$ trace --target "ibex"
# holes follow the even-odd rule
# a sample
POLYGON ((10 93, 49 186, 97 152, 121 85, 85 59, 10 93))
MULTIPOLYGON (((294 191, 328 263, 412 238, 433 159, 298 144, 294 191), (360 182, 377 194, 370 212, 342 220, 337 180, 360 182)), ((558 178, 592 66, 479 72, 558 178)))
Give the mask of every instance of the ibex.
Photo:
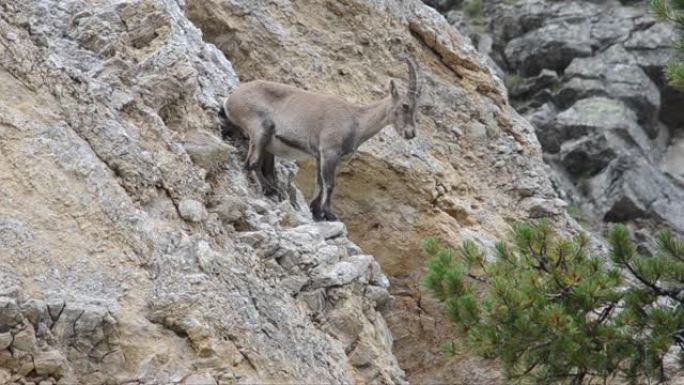
POLYGON ((390 93, 386 98, 366 106, 354 105, 337 96, 314 93, 279 83, 258 80, 244 83, 237 87, 225 100, 219 114, 228 126, 236 127, 250 139, 245 168, 255 173, 266 195, 279 194, 274 165, 274 155, 298 161, 312 156, 316 161, 316 194, 310 205, 314 220, 338 220, 330 207, 335 185, 336 169, 341 160, 347 160, 360 145, 375 135, 387 125, 392 124, 399 135, 409 140, 416 136, 416 121, 417 103, 420 92, 417 83, 417 68, 411 59, 405 58, 409 72, 409 84, 406 94, 401 95, 394 81, 390 81, 390 93))

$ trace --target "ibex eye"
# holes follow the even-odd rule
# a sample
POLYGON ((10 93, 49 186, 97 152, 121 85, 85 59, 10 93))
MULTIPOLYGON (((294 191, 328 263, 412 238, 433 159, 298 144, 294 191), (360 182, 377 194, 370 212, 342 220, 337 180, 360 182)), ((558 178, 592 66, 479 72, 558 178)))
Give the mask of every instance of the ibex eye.
POLYGON ((404 104, 403 102, 402 107, 404 110, 409 110, 409 105, 405 103, 404 104))

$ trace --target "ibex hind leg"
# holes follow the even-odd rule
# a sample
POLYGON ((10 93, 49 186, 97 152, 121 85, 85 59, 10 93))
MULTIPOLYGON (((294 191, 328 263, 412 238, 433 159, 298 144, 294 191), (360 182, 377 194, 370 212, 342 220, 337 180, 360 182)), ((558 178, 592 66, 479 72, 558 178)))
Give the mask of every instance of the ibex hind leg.
POLYGON ((320 154, 316 159, 316 184, 314 197, 310 204, 310 208, 314 221, 320 221, 325 219, 323 211, 324 190, 323 185, 323 179, 321 170, 321 163, 322 165, 320 154))
POLYGON ((331 205, 331 201, 335 185, 335 175, 337 166, 339 162, 339 156, 335 153, 321 153, 317 160, 317 195, 311 203, 311 209, 313 217, 317 221, 325 220, 330 221, 334 221, 338 220, 337 216, 332 212, 331 205))
POLYGON ((330 153, 323 157, 323 161, 321 167, 321 171, 323 179, 322 187, 325 188, 325 198, 322 204, 323 217, 328 221, 337 221, 338 219, 332 210, 332 199, 335 187, 336 170, 339 163, 339 155, 336 153, 330 153))
POLYGON ((276 195, 279 200, 287 199, 287 195, 283 189, 278 186, 278 180, 275 167, 275 156, 265 151, 262 155, 263 160, 261 167, 262 174, 271 188, 268 192, 264 191, 266 195, 276 195))
POLYGON ((275 131, 275 125, 269 118, 261 123, 261 129, 252 130, 253 134, 250 138, 249 149, 245 166, 245 169, 253 172, 256 176, 264 194, 268 196, 275 195, 279 197, 283 195, 279 190, 277 186, 277 180, 275 176, 274 161, 273 155, 269 154, 266 149, 275 131))

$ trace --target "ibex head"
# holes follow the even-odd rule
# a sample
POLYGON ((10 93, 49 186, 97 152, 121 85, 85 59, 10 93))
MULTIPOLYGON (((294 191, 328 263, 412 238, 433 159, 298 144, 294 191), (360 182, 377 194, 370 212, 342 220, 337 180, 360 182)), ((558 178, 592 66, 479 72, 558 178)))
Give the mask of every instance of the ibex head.
POLYGON ((405 56, 404 61, 407 63, 409 72, 409 82, 407 91, 404 96, 400 95, 399 91, 394 81, 390 81, 390 91, 392 99, 392 106, 390 112, 390 121, 397 133, 407 139, 413 139, 416 135, 416 122, 417 104, 421 90, 418 86, 417 81, 417 69, 415 63, 409 58, 405 56))

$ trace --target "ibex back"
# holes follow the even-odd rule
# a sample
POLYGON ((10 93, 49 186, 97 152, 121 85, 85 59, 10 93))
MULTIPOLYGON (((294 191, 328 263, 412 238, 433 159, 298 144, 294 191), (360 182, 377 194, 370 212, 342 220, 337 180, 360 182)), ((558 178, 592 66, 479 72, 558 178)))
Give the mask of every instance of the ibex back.
POLYGON ((260 80, 244 83, 235 89, 224 102, 220 115, 231 125, 237 127, 249 138, 249 149, 246 162, 246 170, 254 171, 266 195, 279 194, 274 165, 274 155, 295 160, 310 157, 316 159, 316 194, 310 205, 314 220, 337 220, 331 208, 331 201, 335 186, 336 169, 340 161, 351 156, 359 146, 391 123, 399 134, 408 140, 416 137, 416 123, 417 101, 421 90, 417 86, 417 68, 410 59, 406 59, 409 70, 409 83, 407 93, 401 95, 394 82, 390 81, 390 95, 375 103, 365 106, 354 105, 337 96, 318 94, 282 84, 260 80))

